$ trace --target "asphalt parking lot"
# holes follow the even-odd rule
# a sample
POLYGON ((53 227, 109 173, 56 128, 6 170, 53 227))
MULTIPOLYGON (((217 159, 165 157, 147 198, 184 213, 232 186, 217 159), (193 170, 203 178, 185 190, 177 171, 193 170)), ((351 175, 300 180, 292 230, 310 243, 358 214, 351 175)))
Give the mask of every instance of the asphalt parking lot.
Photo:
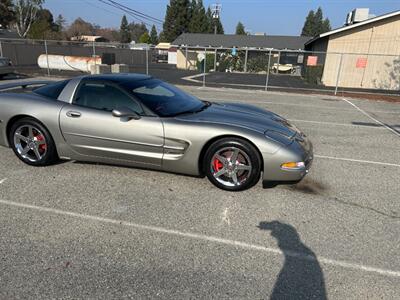
POLYGON ((263 189, 261 183, 246 192, 230 193, 216 189, 205 179, 144 170, 75 162, 67 162, 45 168, 33 168, 25 165, 16 158, 10 149, 0 147, 0 298, 214 298, 311 299, 398 299, 400 292, 400 104, 309 95, 299 95, 240 90, 183 87, 204 100, 245 102, 269 109, 289 119, 309 136, 314 145, 316 157, 311 172, 303 182, 295 186, 281 186, 271 189, 263 189))

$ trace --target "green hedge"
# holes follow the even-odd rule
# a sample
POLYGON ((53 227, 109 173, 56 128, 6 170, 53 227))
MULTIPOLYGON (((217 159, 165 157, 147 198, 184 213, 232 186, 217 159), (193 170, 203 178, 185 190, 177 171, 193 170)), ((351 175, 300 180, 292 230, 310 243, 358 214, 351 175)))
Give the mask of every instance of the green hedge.
POLYGON ((256 73, 264 71, 265 72, 267 71, 268 67, 268 56, 270 55, 266 54, 268 55, 260 55, 252 58, 248 60, 248 63, 247 68, 248 72, 256 73))
POLYGON ((321 81, 323 73, 323 65, 318 65, 316 66, 306 66, 304 72, 304 77, 305 81, 311 84, 320 85, 321 85, 321 81))
POLYGON ((237 53, 237 55, 233 56, 230 51, 226 51, 226 52, 221 54, 217 57, 219 62, 218 65, 217 70, 220 72, 225 72, 225 71, 230 69, 233 71, 243 71, 244 69, 244 59, 245 55, 242 51, 237 53))
MULTIPOLYGON (((210 53, 207 53, 206 56, 206 72, 210 72, 209 71, 214 69, 214 59, 215 55, 210 53)), ((197 61, 197 70, 200 72, 204 72, 204 66, 203 61, 197 61)))

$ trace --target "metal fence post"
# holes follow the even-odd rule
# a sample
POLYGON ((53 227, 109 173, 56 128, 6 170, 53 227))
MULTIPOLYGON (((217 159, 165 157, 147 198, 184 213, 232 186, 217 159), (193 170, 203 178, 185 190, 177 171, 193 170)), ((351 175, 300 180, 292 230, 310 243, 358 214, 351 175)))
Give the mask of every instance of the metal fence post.
POLYGON ((336 83, 334 95, 336 96, 338 91, 338 87, 340 78, 341 68, 342 68, 343 52, 340 56, 340 60, 337 74, 336 83))
POLYGON ((268 91, 269 77, 270 66, 272 51, 270 48, 269 53, 268 63, 267 70, 266 83, 265 87, 265 91, 268 91))
POLYGON ((92 53, 93 57, 96 57, 96 51, 95 44, 94 40, 92 45, 93 51, 93 55, 92 53))
POLYGON ((146 47, 146 75, 150 74, 149 73, 149 63, 148 59, 149 59, 148 51, 149 51, 148 47, 146 47))
POLYGON ((278 51, 278 57, 277 66, 276 73, 279 74, 280 59, 281 57, 281 51, 278 51))
POLYGON ((247 73, 247 69, 248 57, 248 49, 246 48, 245 56, 244 71, 246 73, 247 73))
POLYGON ((0 57, 3 57, 3 50, 2 45, 2 41, 0 41, 0 57))
POLYGON ((47 40, 45 40, 44 43, 46 55, 47 67, 47 75, 50 76, 49 60, 48 53, 47 40))
POLYGON ((214 72, 218 71, 217 70, 216 68, 217 66, 217 50, 215 47, 214 58, 214 72))
POLYGON ((207 61, 206 57, 207 53, 206 50, 207 50, 205 47, 204 54, 204 66, 203 81, 203 87, 207 86, 206 85, 206 65, 207 61))
POLYGON ((186 63, 185 61, 186 65, 186 70, 188 70, 188 48, 186 45, 185 52, 185 57, 186 63))

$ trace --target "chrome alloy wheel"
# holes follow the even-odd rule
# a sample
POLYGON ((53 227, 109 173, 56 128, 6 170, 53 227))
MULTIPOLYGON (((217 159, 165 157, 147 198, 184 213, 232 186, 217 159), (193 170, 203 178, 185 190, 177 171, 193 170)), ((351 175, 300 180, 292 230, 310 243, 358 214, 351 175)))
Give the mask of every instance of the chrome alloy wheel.
POLYGON ((234 147, 226 147, 219 150, 213 155, 210 166, 212 174, 217 181, 222 184, 229 187, 240 186, 250 178, 252 169, 251 161, 248 155, 242 150, 238 148, 234 147))
POLYGON ((23 125, 18 127, 14 134, 14 142, 15 148, 17 152, 22 158, 31 162, 37 162, 41 160, 45 156, 47 152, 47 143, 44 135, 39 129, 32 125, 23 125))

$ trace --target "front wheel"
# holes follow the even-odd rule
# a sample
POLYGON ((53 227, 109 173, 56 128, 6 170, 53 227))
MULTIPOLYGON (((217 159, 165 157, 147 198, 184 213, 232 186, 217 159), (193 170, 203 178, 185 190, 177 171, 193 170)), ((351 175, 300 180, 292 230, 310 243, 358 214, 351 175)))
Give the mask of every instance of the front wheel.
POLYGON ((233 191, 239 191, 247 189, 253 186, 259 181, 261 170, 261 159, 256 149, 249 142, 236 138, 224 138, 212 144, 207 151, 204 159, 205 173, 209 180, 216 186, 224 190, 233 191))
POLYGON ((9 139, 12 149, 19 159, 28 164, 34 166, 41 166, 50 165, 58 160, 55 144, 48 130, 41 124, 34 119, 30 118, 25 118, 20 120, 19 120, 12 125, 9 135, 9 139))

